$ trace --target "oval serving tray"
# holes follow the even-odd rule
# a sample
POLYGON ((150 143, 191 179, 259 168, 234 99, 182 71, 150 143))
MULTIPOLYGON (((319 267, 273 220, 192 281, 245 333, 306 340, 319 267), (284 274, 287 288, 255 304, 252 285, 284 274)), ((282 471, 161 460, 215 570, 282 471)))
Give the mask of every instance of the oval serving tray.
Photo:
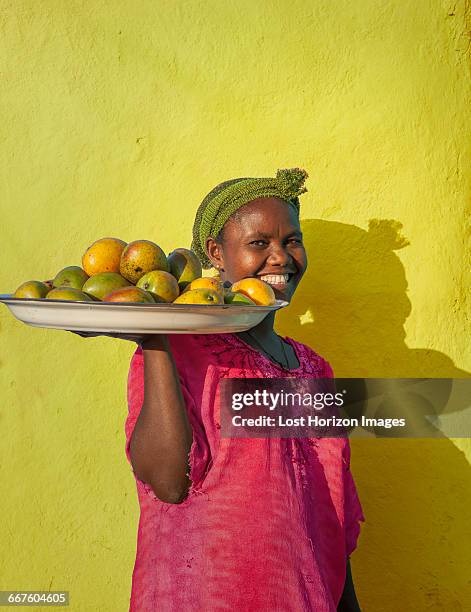
POLYGON ((184 333, 230 333, 244 331, 253 327, 262 321, 268 313, 286 306, 288 302, 279 300, 272 306, 245 306, 225 304, 221 305, 189 304, 170 304, 87 302, 47 299, 14 298, 9 294, 0 294, 0 302, 5 304, 17 319, 31 326, 64 330, 131 334, 184 333))

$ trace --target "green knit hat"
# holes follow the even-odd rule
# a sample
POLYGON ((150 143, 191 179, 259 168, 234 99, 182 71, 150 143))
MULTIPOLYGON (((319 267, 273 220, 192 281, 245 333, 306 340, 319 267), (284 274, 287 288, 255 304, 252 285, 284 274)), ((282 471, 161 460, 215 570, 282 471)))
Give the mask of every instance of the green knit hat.
POLYGON ((200 259, 203 268, 209 269, 212 265, 207 255, 205 245, 208 237, 216 238, 226 222, 236 210, 255 199, 267 197, 274 197, 284 200, 295 208, 299 215, 299 201, 298 196, 307 191, 303 184, 308 175, 305 170, 298 168, 278 170, 275 178, 238 178, 223 182, 217 186, 204 198, 197 211, 193 228, 193 239, 191 247, 200 259))

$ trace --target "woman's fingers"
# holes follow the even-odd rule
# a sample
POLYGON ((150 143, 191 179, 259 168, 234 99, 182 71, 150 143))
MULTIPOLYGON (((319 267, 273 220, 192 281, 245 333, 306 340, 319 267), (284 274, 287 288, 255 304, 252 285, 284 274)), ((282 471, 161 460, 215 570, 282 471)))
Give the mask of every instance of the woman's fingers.
POLYGON ((134 342, 138 344, 142 343, 146 337, 142 336, 126 334, 115 333, 99 332, 92 332, 69 330, 65 330, 70 332, 86 338, 91 337, 100 337, 98 336, 110 337, 134 342))
POLYGON ((72 330, 64 330, 78 335, 79 335, 82 337, 94 337, 104 335, 106 335, 101 333, 95 332, 78 331, 72 330))

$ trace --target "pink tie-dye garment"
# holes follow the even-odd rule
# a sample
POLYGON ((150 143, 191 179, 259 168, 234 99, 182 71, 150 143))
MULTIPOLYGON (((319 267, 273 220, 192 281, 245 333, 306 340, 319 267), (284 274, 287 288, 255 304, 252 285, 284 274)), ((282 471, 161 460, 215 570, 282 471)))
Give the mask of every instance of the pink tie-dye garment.
MULTIPOLYGON (((268 439, 220 438, 218 382, 223 378, 287 377, 316 378, 333 376, 329 364, 307 346, 286 337, 296 352, 300 366, 292 371, 280 368, 233 334, 189 335, 168 335, 193 431, 190 463, 192 483, 188 497, 180 505, 161 502, 149 486, 136 478, 140 510, 136 559, 133 574, 130 607, 131 612, 234 612, 335 612, 343 589, 346 559, 355 548, 363 515, 350 469, 350 447, 347 439, 272 438, 268 439)), ((126 455, 130 462, 129 443, 144 397, 143 356, 140 347, 132 357, 128 380, 129 414, 126 423, 126 455)))

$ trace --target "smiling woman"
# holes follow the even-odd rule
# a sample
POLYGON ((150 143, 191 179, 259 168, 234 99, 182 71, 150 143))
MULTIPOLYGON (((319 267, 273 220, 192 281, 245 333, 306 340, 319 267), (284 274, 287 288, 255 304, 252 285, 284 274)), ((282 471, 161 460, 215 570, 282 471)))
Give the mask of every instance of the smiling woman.
MULTIPOLYGON (((360 523, 364 518, 350 469, 350 451, 347 439, 269 438, 222 438, 219 384, 223 378, 332 378, 331 366, 310 347, 274 332, 275 310, 254 328, 237 334, 182 335, 154 336, 142 343, 132 358, 128 381, 129 415, 126 424, 126 452, 136 479, 141 515, 131 597, 131 611, 148 612, 159 610, 243 610, 247 612, 359 610, 347 559, 356 547, 360 523)), ((207 195, 196 212, 192 247, 206 269, 214 265, 223 280, 231 283, 255 277, 271 285, 277 298, 290 301, 308 265, 299 222, 299 195, 304 192, 305 170, 279 170, 275 178, 234 179, 219 185, 207 195)))
POLYGON ((302 238, 297 209, 278 198, 269 197, 257 199, 245 205, 236 218, 229 218, 216 240, 209 236, 206 242, 206 249, 209 258, 215 267, 220 270, 221 279, 232 283, 242 278, 257 277, 271 285, 278 299, 290 301, 307 267, 307 257, 302 238))

